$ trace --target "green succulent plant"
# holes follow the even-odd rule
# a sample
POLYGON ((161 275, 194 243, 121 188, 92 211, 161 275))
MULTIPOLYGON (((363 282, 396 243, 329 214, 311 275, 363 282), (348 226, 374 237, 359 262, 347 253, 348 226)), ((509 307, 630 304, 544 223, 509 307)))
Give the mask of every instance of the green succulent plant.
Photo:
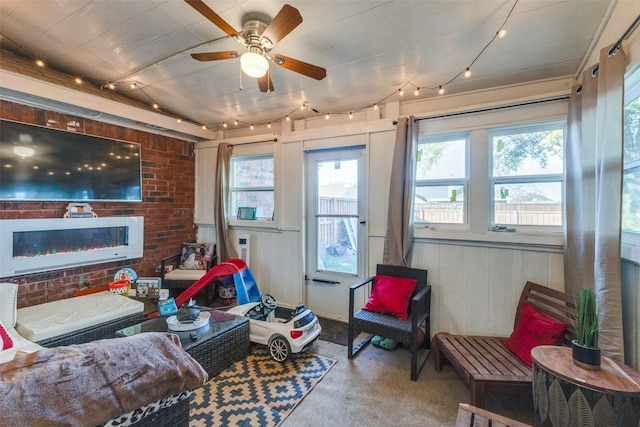
POLYGON ((578 344, 587 347, 598 348, 598 338, 599 332, 598 317, 595 292, 591 289, 582 287, 579 291, 576 312, 576 337, 578 344))

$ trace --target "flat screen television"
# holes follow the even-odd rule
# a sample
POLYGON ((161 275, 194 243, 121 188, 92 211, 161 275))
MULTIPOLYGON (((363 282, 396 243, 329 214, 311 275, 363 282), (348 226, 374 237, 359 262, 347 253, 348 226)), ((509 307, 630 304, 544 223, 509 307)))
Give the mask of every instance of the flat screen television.
POLYGON ((140 144, 104 138, 46 127, 4 120, 0 120, 0 200, 11 201, 117 201, 142 202, 141 155, 140 144))

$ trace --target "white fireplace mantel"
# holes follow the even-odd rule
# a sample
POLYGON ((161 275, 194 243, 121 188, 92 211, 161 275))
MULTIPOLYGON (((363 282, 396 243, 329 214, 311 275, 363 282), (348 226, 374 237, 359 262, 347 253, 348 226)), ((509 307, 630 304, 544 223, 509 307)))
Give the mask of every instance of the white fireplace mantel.
POLYGON ((144 216, 128 217, 78 218, 10 219, 0 221, 0 277, 8 277, 34 273, 139 258, 143 256, 144 216))

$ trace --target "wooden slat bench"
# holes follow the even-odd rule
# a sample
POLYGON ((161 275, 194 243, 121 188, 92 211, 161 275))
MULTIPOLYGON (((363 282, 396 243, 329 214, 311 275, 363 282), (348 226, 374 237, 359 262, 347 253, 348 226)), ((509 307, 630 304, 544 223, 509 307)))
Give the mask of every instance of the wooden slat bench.
MULTIPOLYGON (((445 333, 439 333, 434 336, 435 369, 440 372, 444 363, 449 362, 470 387, 470 405, 482 408, 484 407, 485 394, 490 392, 531 393, 532 385, 532 369, 503 345, 508 337, 454 335, 445 333)), ((514 326, 518 321, 521 306, 527 301, 541 312, 567 325, 563 345, 570 346, 571 340, 575 339, 575 331, 573 325, 573 319, 575 315, 575 302, 573 296, 532 282, 527 282, 520 297, 515 317, 514 326)))
POLYGON ((456 422, 456 427, 532 427, 528 424, 522 423, 512 419, 460 402, 456 422))

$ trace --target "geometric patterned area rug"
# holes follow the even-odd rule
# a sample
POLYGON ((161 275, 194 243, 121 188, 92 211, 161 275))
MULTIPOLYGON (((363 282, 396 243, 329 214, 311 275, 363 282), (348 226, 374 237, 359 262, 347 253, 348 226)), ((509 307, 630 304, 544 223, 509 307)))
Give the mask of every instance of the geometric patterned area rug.
POLYGON ((250 356, 237 362, 196 390, 191 398, 189 427, 198 426, 206 427, 213 426, 247 426, 274 427, 282 423, 298 404, 324 376, 337 361, 317 354, 300 353, 291 355, 289 359, 282 363, 273 360, 265 347, 253 347, 250 356))

